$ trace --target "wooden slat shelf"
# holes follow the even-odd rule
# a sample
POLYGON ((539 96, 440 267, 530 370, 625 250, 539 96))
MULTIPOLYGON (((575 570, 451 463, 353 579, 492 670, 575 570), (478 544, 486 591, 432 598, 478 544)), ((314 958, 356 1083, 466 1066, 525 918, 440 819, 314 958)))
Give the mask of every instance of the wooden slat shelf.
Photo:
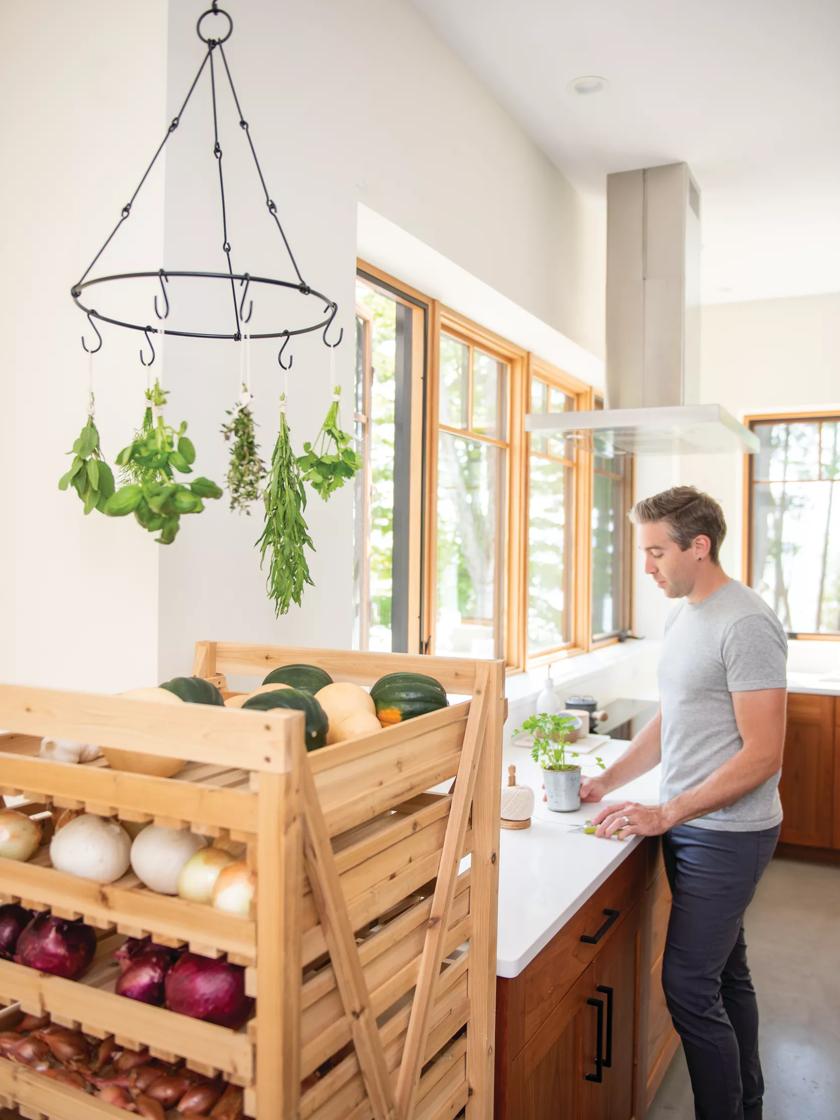
MULTIPOLYGON (((150 891, 131 874, 104 886, 52 869, 46 846, 28 863, 0 860, 0 898, 87 922, 100 930, 97 957, 87 974, 75 983, 0 960, 0 1000, 101 1038, 113 1034, 119 1044, 221 1076, 244 1089, 246 1115, 262 1120, 449 1120, 465 1108, 468 1120, 491 1120, 498 828, 504 671, 501 663, 203 642, 197 644, 193 673, 213 681, 226 695, 229 674, 251 675, 256 685, 271 667, 300 662, 321 666, 336 679, 366 684, 397 670, 428 673, 463 700, 422 717, 306 754, 302 713, 180 705, 0 685, 0 773, 0 789, 30 815, 65 808, 191 830, 212 840, 239 842, 258 883, 253 921, 150 891), (255 1015, 239 1032, 116 996, 113 948, 126 936, 142 936, 246 966, 246 990, 255 1000, 255 1015), (191 761, 172 779, 114 771, 103 760, 72 766, 37 757, 43 734, 191 761)), ((116 1120, 124 1111, 4 1059, 0 1063, 0 1104, 51 1120, 116 1120)))

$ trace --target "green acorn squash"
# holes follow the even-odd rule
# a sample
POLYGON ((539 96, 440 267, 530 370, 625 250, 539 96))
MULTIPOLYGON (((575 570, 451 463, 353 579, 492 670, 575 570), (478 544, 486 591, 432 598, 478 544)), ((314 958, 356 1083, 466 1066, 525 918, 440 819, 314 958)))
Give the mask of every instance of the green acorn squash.
POLYGON ((161 684, 160 687, 172 693, 185 702, 220 706, 224 706, 224 700, 218 688, 210 682, 200 677, 190 676, 192 677, 177 677, 161 684))
POLYGON ((290 664, 273 669, 266 677, 262 683, 265 685, 277 683, 286 685, 313 695, 327 685, 333 683, 333 679, 320 667, 304 664, 290 664))
POLYGON ((375 704, 378 717, 383 726, 390 726, 448 706, 448 699, 442 684, 426 674, 399 672, 386 675, 375 683, 370 694, 375 704))
POLYGON ((323 747, 327 742, 328 719, 319 702, 307 692, 289 687, 284 687, 272 692, 262 692, 251 697, 242 705, 242 710, 270 711, 276 709, 289 709, 303 711, 305 716, 305 746, 308 752, 323 747))

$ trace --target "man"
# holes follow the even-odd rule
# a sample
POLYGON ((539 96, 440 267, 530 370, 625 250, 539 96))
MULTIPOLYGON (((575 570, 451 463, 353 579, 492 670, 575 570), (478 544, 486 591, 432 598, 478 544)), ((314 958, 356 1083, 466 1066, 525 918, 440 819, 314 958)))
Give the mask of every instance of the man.
POLYGON ((777 843, 782 815, 777 789, 782 762, 786 707, 786 636, 776 616, 755 592, 727 576, 719 564, 719 549, 727 528, 719 503, 692 487, 680 486, 637 503, 632 513, 647 572, 669 598, 682 600, 667 621, 659 673, 660 709, 615 764, 600 776, 582 782, 582 799, 594 802, 661 762, 661 804, 647 807, 629 802, 610 805, 594 818, 599 836, 662 835, 664 859, 673 897, 663 965, 663 985, 674 1024, 682 1039, 692 1084, 697 1120, 760 1120, 764 1087, 758 1051, 758 1017, 755 994, 747 964, 743 916, 777 843))

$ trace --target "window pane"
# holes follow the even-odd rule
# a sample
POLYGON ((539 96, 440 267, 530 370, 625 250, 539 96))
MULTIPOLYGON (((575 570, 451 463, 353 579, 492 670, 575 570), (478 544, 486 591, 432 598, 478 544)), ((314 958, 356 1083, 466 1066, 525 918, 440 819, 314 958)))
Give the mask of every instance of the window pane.
POLYGON ((506 452, 501 448, 441 432, 439 438, 437 504, 436 609, 435 654, 487 658, 500 656, 502 630, 500 550, 502 536, 500 529, 506 452))
POLYGON ((529 655, 567 644, 571 639, 570 583, 573 512, 573 471, 562 464, 532 454, 530 458, 528 529, 528 615, 527 634, 529 655))
MULTIPOLYGON (((370 462, 365 510, 367 533, 360 538, 359 546, 366 554, 357 559, 357 570, 366 583, 360 592, 360 610, 363 604, 367 606, 367 619, 360 619, 359 628, 360 647, 380 651, 392 651, 393 558, 394 554, 394 481, 397 302, 388 295, 357 281, 357 302, 371 314, 371 365, 369 395, 369 410, 364 451, 370 462)), ((358 378, 364 375, 362 356, 357 359, 357 400, 359 396, 358 378)))
POLYGON ((754 430, 761 442, 755 469, 755 478, 761 480, 794 480, 817 479, 819 475, 819 424, 812 421, 795 423, 763 423, 755 425, 754 430))
MULTIPOLYGON (((353 585, 354 597, 353 648, 368 649, 369 589, 369 576, 367 558, 368 497, 369 491, 367 466, 356 473, 354 480, 354 573, 353 585)), ((363 456, 367 458, 367 426, 366 407, 368 368, 369 321, 366 316, 357 314, 355 319, 356 335, 355 406, 354 434, 357 448, 363 456)))
MULTIPOLYGON (((555 387, 549 389, 548 413, 562 413, 574 410, 574 399, 555 387)), ((553 436, 548 439, 548 453, 554 456, 562 458, 572 458, 574 454, 573 442, 563 437, 553 436)))
POLYGON ((840 479, 840 422, 823 422, 821 440, 821 478, 826 479, 840 479))
POLYGON ((612 478, 609 473, 600 473, 597 465, 608 463, 607 472, 624 474, 625 465, 622 459, 603 460, 597 459, 594 477, 592 519, 592 639, 597 640, 615 634, 624 627, 624 595, 623 564, 627 561, 628 536, 626 524, 625 493, 624 478, 612 478))
POLYGON ((476 349, 473 356, 473 375, 472 430, 497 438, 505 438, 505 367, 503 363, 476 349))
POLYGON ((441 334, 440 341, 440 422, 453 427, 463 428, 467 426, 468 384, 469 370, 469 349, 467 345, 449 335, 441 334))
POLYGON ((795 632, 840 633, 840 482, 793 482, 754 483, 752 526, 752 585, 776 612, 787 630, 795 632))

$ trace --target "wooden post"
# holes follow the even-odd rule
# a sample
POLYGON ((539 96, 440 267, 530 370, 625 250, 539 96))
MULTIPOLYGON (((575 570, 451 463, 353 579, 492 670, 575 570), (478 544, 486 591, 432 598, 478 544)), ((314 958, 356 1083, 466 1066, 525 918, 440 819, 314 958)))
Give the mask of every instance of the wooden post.
POLYGON ((193 668, 193 675, 206 678, 213 676, 216 672, 216 643, 208 641, 196 641, 193 668))
POLYGON ((303 714, 296 717, 300 728, 287 752, 287 771, 258 775, 257 878, 257 962, 256 1093, 258 1120, 297 1120, 299 1115, 300 1075, 301 910, 303 887, 303 854, 301 793, 303 714))

